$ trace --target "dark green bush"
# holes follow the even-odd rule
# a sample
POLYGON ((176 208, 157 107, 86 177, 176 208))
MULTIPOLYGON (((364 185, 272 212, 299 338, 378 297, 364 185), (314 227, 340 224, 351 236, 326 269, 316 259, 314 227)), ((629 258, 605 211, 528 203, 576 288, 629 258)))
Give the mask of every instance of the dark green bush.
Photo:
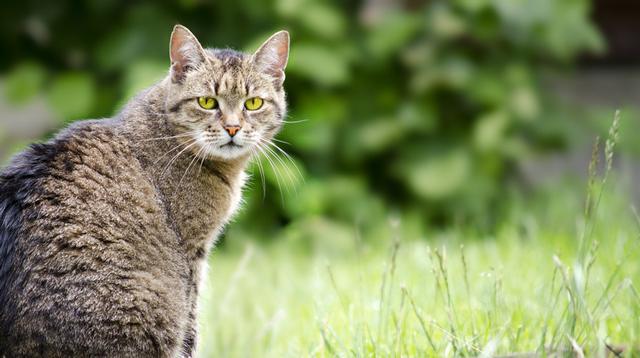
POLYGON ((546 105, 538 83, 540 72, 551 66, 569 64, 578 53, 601 48, 601 41, 590 21, 588 0, 472 0, 376 2, 289 0, 257 1, 246 0, 205 2, 186 0, 176 2, 74 1, 39 2, 27 1, 3 5, 0 40, 4 55, 0 58, 0 70, 7 73, 5 95, 15 103, 24 103, 37 96, 44 96, 62 122, 90 116, 108 116, 131 95, 166 74, 168 37, 174 23, 186 24, 205 44, 253 49, 273 30, 286 27, 293 36, 286 86, 290 97, 290 122, 280 137, 291 145, 277 143, 294 157, 301 174, 287 161, 274 160, 276 171, 263 159, 266 172, 266 197, 263 193, 257 169, 241 221, 252 225, 236 225, 262 235, 281 224, 288 224, 290 237, 310 235, 319 227, 334 233, 347 232, 355 224, 374 232, 388 225, 380 220, 393 207, 418 228, 422 222, 449 222, 454 218, 478 218, 493 210, 517 161, 546 144, 539 134, 544 133, 546 105))

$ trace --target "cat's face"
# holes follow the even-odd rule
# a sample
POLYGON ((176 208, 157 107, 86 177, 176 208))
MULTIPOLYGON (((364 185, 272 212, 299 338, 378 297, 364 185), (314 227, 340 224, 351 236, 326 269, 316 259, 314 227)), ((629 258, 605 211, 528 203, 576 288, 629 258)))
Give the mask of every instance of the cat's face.
POLYGON ((245 54, 231 50, 203 49, 193 35, 184 27, 176 25, 171 40, 171 56, 172 64, 169 89, 166 106, 169 122, 173 127, 178 137, 196 157, 213 158, 224 160, 229 160, 259 152, 281 128, 286 111, 285 93, 283 89, 284 71, 287 62, 289 46, 288 32, 280 31, 267 40, 255 54, 245 54))

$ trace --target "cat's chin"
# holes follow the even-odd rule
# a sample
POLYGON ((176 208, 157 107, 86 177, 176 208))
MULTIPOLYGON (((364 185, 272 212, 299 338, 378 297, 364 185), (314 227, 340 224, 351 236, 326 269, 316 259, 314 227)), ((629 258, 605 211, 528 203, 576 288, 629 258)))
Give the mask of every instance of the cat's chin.
POLYGON ((238 159, 243 158, 249 155, 250 151, 247 145, 240 145, 233 143, 228 143, 219 146, 216 148, 209 148, 207 152, 208 156, 219 160, 226 161, 230 161, 238 159))

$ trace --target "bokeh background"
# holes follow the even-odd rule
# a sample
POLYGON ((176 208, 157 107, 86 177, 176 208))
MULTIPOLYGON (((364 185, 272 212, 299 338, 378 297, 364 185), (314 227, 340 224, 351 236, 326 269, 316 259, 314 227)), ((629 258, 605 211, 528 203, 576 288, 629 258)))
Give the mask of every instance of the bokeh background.
POLYGON ((513 202, 525 206, 546 191, 552 195, 583 186, 593 136, 606 132, 615 108, 622 108, 621 156, 630 194, 638 191, 632 186, 640 145, 637 140, 637 107, 640 103, 640 5, 632 0, 382 0, 336 1, 288 0, 182 1, 168 2, 95 0, 49 2, 26 0, 3 3, 0 19, 0 162, 6 163, 11 155, 33 141, 44 140, 73 120, 111 116, 138 91, 165 76, 168 68, 168 41, 173 24, 180 23, 190 28, 205 46, 237 48, 252 51, 275 30, 288 29, 293 40, 286 82, 291 111, 278 145, 293 157, 261 161, 266 173, 263 183, 255 164, 244 210, 227 232, 233 242, 289 240, 312 249, 317 241, 349 242, 355 225, 367 241, 388 238, 388 216, 401 216, 406 229, 413 238, 443 226, 469 224, 488 231, 506 215, 513 215, 513 202))

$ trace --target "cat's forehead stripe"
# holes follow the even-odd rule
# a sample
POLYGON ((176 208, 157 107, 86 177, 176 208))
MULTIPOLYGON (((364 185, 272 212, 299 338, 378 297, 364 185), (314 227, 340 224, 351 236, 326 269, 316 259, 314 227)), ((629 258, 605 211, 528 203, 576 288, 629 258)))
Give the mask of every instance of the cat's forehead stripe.
MULTIPOLYGON (((218 95, 245 96, 249 95, 251 86, 249 81, 244 76, 241 71, 228 71, 220 74, 217 78, 213 79, 213 94, 218 95)), ((209 85, 210 89, 212 86, 209 85)))
POLYGON ((218 82, 214 79, 212 79, 209 83, 209 87, 214 95, 218 95, 217 94, 219 90, 219 86, 218 82))

